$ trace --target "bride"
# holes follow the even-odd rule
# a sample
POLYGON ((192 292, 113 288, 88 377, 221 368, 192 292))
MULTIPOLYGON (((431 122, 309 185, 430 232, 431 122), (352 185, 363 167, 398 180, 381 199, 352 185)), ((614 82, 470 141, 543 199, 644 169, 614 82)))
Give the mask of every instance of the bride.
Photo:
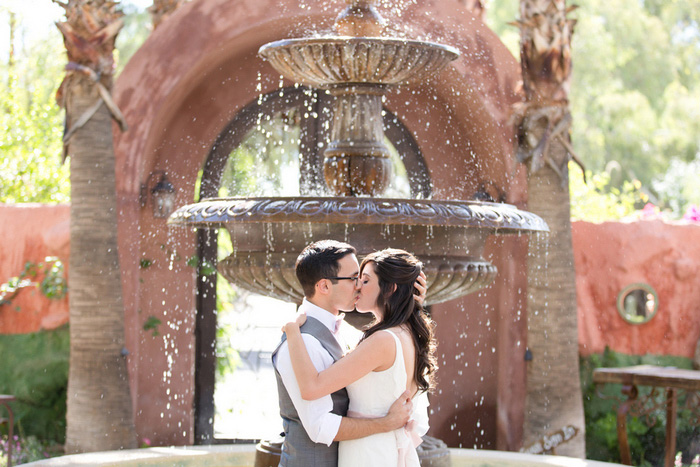
POLYGON ((314 400, 346 387, 349 395, 348 416, 370 418, 385 416, 393 402, 407 389, 413 397, 414 409, 412 419, 405 428, 386 433, 381 433, 359 439, 339 442, 338 467, 361 466, 420 466, 415 447, 421 442, 420 437, 427 432, 427 392, 431 387, 431 379, 436 369, 432 323, 414 297, 414 286, 423 266, 411 253, 396 249, 386 249, 368 255, 361 263, 359 293, 355 303, 357 311, 364 313, 371 312, 375 318, 355 349, 323 372, 317 372, 305 348, 299 328, 305 322, 306 316, 302 314, 296 320, 285 325, 282 331, 286 332, 293 368, 304 400, 314 400))

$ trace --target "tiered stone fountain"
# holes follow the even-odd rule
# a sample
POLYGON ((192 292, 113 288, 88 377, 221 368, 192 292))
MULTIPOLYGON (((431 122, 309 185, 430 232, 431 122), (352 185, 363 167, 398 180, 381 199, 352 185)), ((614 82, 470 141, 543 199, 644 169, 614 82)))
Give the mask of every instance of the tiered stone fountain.
MULTIPOLYGON (((428 283, 427 304, 437 303, 462 296, 488 285, 496 276, 496 268, 481 257, 487 235, 548 230, 546 224, 538 217, 509 205, 479 202, 379 198, 390 183, 392 167, 382 125, 382 97, 388 87, 421 81, 442 69, 459 55, 452 47, 433 43, 382 37, 383 21, 369 0, 354 0, 336 20, 336 36, 282 40, 264 45, 259 52, 278 72, 299 83, 328 90, 334 99, 331 141, 324 153, 324 177, 331 197, 240 198, 212 199, 180 208, 169 219, 169 224, 209 228, 225 227, 232 237, 233 253, 217 265, 219 272, 236 285, 257 293, 288 301, 301 303, 302 293, 294 272, 296 256, 310 242, 327 238, 346 241, 356 247, 360 256, 386 247, 399 247, 411 251, 423 261, 428 283)), ((450 459, 443 442, 432 439, 424 445, 432 447, 420 455, 434 466, 450 459)), ((257 463, 275 465, 280 443, 264 443, 259 447, 257 463)))
MULTIPOLYGON (((354 0, 337 18, 335 25, 336 36, 281 40, 264 45, 258 52, 281 74, 299 83, 327 90, 334 97, 331 141, 324 153, 324 176, 330 197, 240 198, 210 199, 178 209, 169 219, 168 224, 208 228, 225 227, 231 235, 233 253, 217 265, 219 272, 233 283, 248 290, 287 301, 301 303, 302 291, 294 272, 296 256, 310 242, 328 238, 345 241, 355 246, 360 256, 379 249, 397 247, 411 251, 423 262, 428 284, 426 304, 434 304, 463 296, 489 284, 496 275, 496 268, 481 257, 486 239, 490 234, 548 231, 547 226, 541 218, 510 205, 475 201, 398 199, 379 198, 390 183, 392 167, 382 125, 382 98, 388 87, 419 82, 438 72, 459 56, 455 49, 441 44, 382 37, 384 20, 376 12, 370 0, 354 0)), ((443 441, 431 439, 425 443, 421 457, 424 463, 437 466, 450 461, 448 452, 443 441)), ((279 443, 264 442, 259 448, 256 465, 277 465, 279 443)))
POLYGON ((299 252, 310 242, 327 238, 346 241, 356 247, 360 256, 375 250, 391 247, 406 248, 423 261, 428 281, 427 305, 463 296, 489 284, 496 276, 496 268, 481 257, 487 235, 547 231, 547 226, 541 218, 510 205, 475 201, 398 199, 380 198, 390 181, 392 168, 382 126, 382 96, 389 87, 419 82, 438 72, 459 56, 452 47, 428 42, 382 37, 384 21, 377 13, 370 0, 354 0, 336 20, 335 36, 282 40, 264 45, 258 52, 281 73, 297 82, 329 91, 334 98, 331 140, 324 153, 324 178, 331 197, 241 198, 210 199, 178 209, 169 219, 168 224, 207 228, 225 227, 231 235, 234 253, 218 264, 219 272, 233 283, 250 291, 288 301, 301 302, 302 292, 294 273, 294 263, 299 252))

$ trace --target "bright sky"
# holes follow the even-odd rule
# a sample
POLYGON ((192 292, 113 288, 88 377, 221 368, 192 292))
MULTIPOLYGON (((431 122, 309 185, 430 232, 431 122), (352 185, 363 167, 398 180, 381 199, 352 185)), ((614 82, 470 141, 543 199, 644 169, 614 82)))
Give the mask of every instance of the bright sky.
MULTIPOLYGON (((6 61, 9 47, 9 11, 13 11, 17 16, 17 20, 19 27, 16 37, 16 43, 18 47, 27 46, 35 40, 46 36, 51 31, 57 31, 54 23, 62 18, 64 9, 50 0, 0 0, 0 60, 6 61)), ((141 10, 152 4, 152 0, 124 0, 120 3, 127 5, 135 5, 141 10)))

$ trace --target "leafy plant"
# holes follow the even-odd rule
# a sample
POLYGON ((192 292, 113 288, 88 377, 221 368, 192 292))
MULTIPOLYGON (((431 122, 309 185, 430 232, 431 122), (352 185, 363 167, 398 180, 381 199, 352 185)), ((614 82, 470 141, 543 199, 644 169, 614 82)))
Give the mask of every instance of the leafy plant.
MULTIPOLYGON (((26 334, 0 335, 0 353, 2 360, 0 367, 0 393, 14 395, 17 400, 11 403, 15 417, 14 431, 22 440, 33 436, 45 443, 63 443, 65 438, 66 420, 66 402, 69 360, 69 330, 67 325, 58 329, 26 334)), ((4 434, 7 434, 6 425, 1 425, 4 434)))
POLYGON ((30 261, 26 262, 23 271, 17 276, 10 278, 6 283, 0 284, 0 306, 10 304, 21 290, 28 287, 35 287, 45 296, 50 299, 62 299, 67 294, 68 288, 64 273, 64 267, 62 261, 56 257, 46 257, 43 262, 35 263, 30 261), (42 279, 37 282, 40 277, 42 279))
POLYGON ((159 335, 158 326, 163 323, 161 320, 151 315, 145 321, 143 326, 143 330, 147 332, 150 331, 153 338, 159 335))
POLYGON ((638 209, 642 207, 648 202, 649 198, 642 190, 642 185, 638 180, 621 182, 623 187, 619 188, 611 184, 611 174, 606 172, 595 174, 587 170, 585 183, 578 167, 570 166, 571 218, 577 220, 583 220, 591 222, 598 222, 621 219, 630 216, 638 209))
POLYGON ((204 259, 200 259, 198 255, 194 255, 188 259, 186 263, 189 267, 199 268, 199 273, 204 276, 217 274, 216 267, 206 260, 204 259))
MULTIPOLYGON (((608 187, 616 187, 621 193, 625 191, 624 183, 639 180, 653 197, 652 202, 665 210, 670 208, 677 219, 691 204, 700 205, 700 185, 696 176, 700 159, 700 121, 697 104, 700 100, 700 17, 697 2, 653 0, 588 0, 578 3, 579 7, 571 16, 577 20, 571 51, 574 69, 569 97, 573 116, 572 141, 575 151, 592 173, 608 172, 611 176, 608 187)), ((509 48, 514 57, 519 57, 519 33, 512 23, 519 15, 519 0, 490 0, 485 2, 486 22, 509 48)), ((594 206, 590 205, 586 215, 592 212, 594 206)))
POLYGON ((62 74, 65 60, 58 31, 54 27, 49 36, 18 52, 15 62, 5 67, 0 67, 0 178, 3 182, 0 186, 0 202, 12 203, 27 202, 59 203, 70 201, 69 165, 61 163, 63 122, 63 111, 55 104, 54 97, 55 88, 62 74))
POLYGON ((10 441, 7 436, 3 436, 0 440, 0 467, 4 467, 8 466, 7 457, 9 445, 12 444, 12 465, 18 465, 41 460, 58 455, 62 452, 62 447, 53 442, 43 442, 34 436, 23 438, 15 434, 10 441))

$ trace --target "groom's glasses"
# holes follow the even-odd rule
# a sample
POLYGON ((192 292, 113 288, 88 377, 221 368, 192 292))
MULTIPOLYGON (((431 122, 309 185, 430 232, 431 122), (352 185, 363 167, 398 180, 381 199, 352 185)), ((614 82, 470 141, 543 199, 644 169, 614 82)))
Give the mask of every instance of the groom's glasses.
POLYGON ((359 279, 359 276, 354 276, 356 277, 329 277, 326 279, 333 280, 352 280, 354 281, 354 285, 357 287, 359 279))

